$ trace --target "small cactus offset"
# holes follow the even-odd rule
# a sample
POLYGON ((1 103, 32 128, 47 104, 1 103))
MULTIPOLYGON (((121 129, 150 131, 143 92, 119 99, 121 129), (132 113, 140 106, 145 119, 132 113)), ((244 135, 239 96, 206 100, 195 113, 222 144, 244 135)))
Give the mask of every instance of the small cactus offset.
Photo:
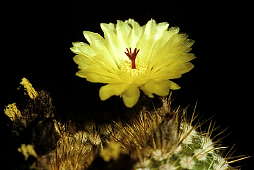
MULTIPOLYGON (((192 125, 193 120, 192 120, 188 121, 186 117, 187 109, 182 110, 178 109, 175 111, 171 111, 171 106, 167 100, 163 99, 164 105, 168 105, 168 111, 163 110, 161 108, 153 112, 147 113, 150 115, 156 114, 157 118, 152 117, 146 121, 137 123, 138 121, 134 120, 131 124, 127 125, 128 129, 124 126, 116 130, 125 137, 119 137, 118 133, 114 138, 125 148, 130 148, 128 153, 132 155, 132 158, 138 160, 134 166, 134 169, 141 170, 153 169, 183 170, 189 169, 192 170, 205 170, 209 169, 214 170, 229 170, 234 168, 230 166, 229 158, 223 156, 221 151, 225 150, 227 147, 222 147, 219 139, 216 141, 212 139, 213 134, 213 123, 209 124, 207 131, 203 132, 197 130, 201 125, 192 125), (155 125, 153 129, 149 132, 150 124, 155 125), (126 145, 126 141, 130 141, 132 145, 126 145), (146 132, 147 139, 141 136, 146 132), (121 129, 125 129, 125 132, 121 132, 121 129), (136 136, 132 135, 135 130, 136 136)), ((143 112, 140 117, 145 117, 143 112)))
POLYGON ((172 170, 183 170, 187 169, 192 170, 204 170, 208 169, 215 170, 223 170, 232 169, 228 163, 227 158, 223 158, 219 150, 225 147, 216 147, 216 144, 212 141, 210 137, 202 134, 203 133, 197 132, 190 124, 186 124, 187 129, 180 129, 180 133, 182 133, 180 139, 183 139, 182 142, 177 144, 176 147, 172 147, 172 150, 167 151, 158 149, 154 150, 150 158, 146 158, 144 166, 136 169, 154 169, 167 170, 165 169, 172 170))

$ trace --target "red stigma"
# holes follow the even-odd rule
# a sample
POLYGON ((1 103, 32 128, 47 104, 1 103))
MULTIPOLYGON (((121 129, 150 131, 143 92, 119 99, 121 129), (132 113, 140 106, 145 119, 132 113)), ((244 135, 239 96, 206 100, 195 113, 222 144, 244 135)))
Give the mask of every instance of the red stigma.
POLYGON ((135 60, 137 55, 139 51, 139 49, 135 48, 133 52, 132 52, 131 48, 127 49, 129 48, 126 48, 127 52, 125 52, 125 53, 131 61, 132 65, 131 66, 132 69, 136 69, 136 67, 135 60))

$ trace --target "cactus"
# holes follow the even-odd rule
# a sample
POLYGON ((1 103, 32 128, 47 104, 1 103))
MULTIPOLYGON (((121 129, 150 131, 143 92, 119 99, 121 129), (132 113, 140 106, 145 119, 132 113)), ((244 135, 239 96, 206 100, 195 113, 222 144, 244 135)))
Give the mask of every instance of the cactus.
MULTIPOLYGON (((30 169, 47 169, 51 170, 62 169, 69 169, 78 170, 87 169, 94 164, 100 156, 107 165, 113 169, 115 162, 119 162, 123 169, 126 165, 121 162, 124 155, 128 155, 130 160, 132 169, 141 170, 156 169, 165 170, 226 170, 235 169, 230 166, 230 162, 235 162, 221 153, 227 148, 220 145, 221 140, 214 135, 215 127, 214 123, 210 122, 205 123, 209 125, 206 131, 200 130, 203 123, 194 123, 198 116, 193 113, 188 120, 188 109, 179 107, 175 109, 172 106, 172 95, 168 98, 161 98, 162 106, 151 110, 144 106, 135 116, 128 120, 118 120, 112 121, 106 124, 98 124, 94 122, 79 123, 74 121, 66 121, 56 118, 55 108, 52 103, 52 99, 47 92, 35 90, 31 84, 24 89, 28 96, 27 103, 21 109, 15 104, 8 105, 5 110, 5 114, 9 117, 12 127, 13 134, 20 138, 25 134, 28 139, 26 144, 21 143, 17 151, 23 153, 25 162, 29 157, 33 157, 34 161, 30 162, 30 169), (28 93, 29 90, 34 93, 28 93)), ((30 83, 27 79, 25 83, 30 83)), ((242 157, 238 160, 246 158, 242 157)))

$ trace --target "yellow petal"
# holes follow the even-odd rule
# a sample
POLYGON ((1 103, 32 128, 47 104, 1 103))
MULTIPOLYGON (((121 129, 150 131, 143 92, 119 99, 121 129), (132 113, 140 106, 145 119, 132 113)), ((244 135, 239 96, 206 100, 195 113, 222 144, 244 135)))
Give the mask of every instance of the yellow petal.
POLYGON ((151 74, 151 78, 154 80, 155 79, 171 79, 180 78, 182 74, 188 72, 194 68, 194 66, 193 64, 188 62, 189 63, 179 63, 173 64, 166 66, 165 66, 161 68, 155 68, 151 74))
POLYGON ((143 33, 143 27, 140 26, 137 22, 132 19, 130 19, 125 22, 132 27, 129 37, 130 38, 129 43, 129 47, 132 48, 136 48, 137 46, 137 44, 141 37, 143 33))
POLYGON ((127 107, 131 108, 132 107, 136 104, 139 98, 140 94, 140 92, 137 86, 133 85, 129 86, 128 88, 122 95, 124 103, 126 106, 127 107))
POLYGON ((115 25, 111 23, 109 24, 103 23, 100 25, 102 30, 104 33, 105 41, 105 45, 111 55, 112 59, 117 63, 121 62, 120 61, 119 53, 120 54, 122 53, 121 49, 121 43, 118 42, 118 37, 117 39, 115 25))
POLYGON ((161 40, 161 38, 167 30, 169 25, 168 23, 164 22, 163 23, 159 23, 156 28, 156 31, 154 35, 154 39, 155 41, 160 40, 161 40))
POLYGON ((144 33, 144 37, 145 35, 148 39, 151 35, 155 35, 153 34, 156 29, 156 24, 155 20, 151 19, 152 20, 149 20, 145 26, 144 33))
POLYGON ((140 88, 144 93, 146 95, 151 98, 155 97, 154 96, 153 93, 143 86, 140 87, 140 88))
MULTIPOLYGON (((151 94, 153 93, 158 95, 161 96, 165 96, 169 94, 170 89, 171 89, 175 90, 180 88, 180 86, 179 86, 175 83, 171 81, 167 80, 157 81, 152 81, 154 80, 150 81, 144 85, 143 86, 141 89, 142 89, 142 92, 143 90, 145 94, 151 94)), ((147 96, 151 97, 149 95, 147 96)))
POLYGON ((111 23, 107 24, 105 23, 101 23, 100 26, 103 32, 104 32, 104 36, 106 39, 110 39, 113 34, 115 36, 116 31, 115 30, 115 25, 111 23))
POLYGON ((101 100, 106 100, 112 96, 115 95, 121 95, 123 91, 127 88, 127 85, 125 84, 108 84, 106 85, 105 85, 100 88, 99 95, 101 100))
POLYGON ((172 81, 168 81, 170 82, 170 89, 175 90, 177 90, 181 88, 180 86, 172 81))
POLYGON ((85 37, 89 43, 92 50, 96 51, 96 57, 94 59, 97 61, 99 61, 109 69, 117 69, 117 66, 114 60, 114 59, 107 48, 105 43, 105 39, 100 35, 99 34, 88 31, 83 31, 83 33, 85 37))
POLYGON ((77 53, 75 54, 80 54, 88 56, 95 56, 96 54, 91 48, 88 44, 81 42, 74 42, 72 43, 73 47, 70 48, 72 52, 77 53))
POLYGON ((81 70, 77 72, 76 75, 83 78, 86 78, 88 82, 89 81, 95 83, 119 83, 119 80, 110 75, 108 75, 101 73, 102 74, 94 72, 89 72, 81 70))
POLYGON ((104 39, 100 34, 88 31, 83 31, 83 34, 86 39, 89 43, 91 45, 95 45, 97 43, 103 43, 104 39))
POLYGON ((75 55, 73 59, 76 64, 78 64, 78 68, 81 69, 83 69, 92 64, 94 64, 94 61, 90 58, 83 55, 75 55))
POLYGON ((128 47, 127 45, 129 38, 129 34, 131 30, 131 29, 130 25, 125 23, 125 22, 118 20, 116 26, 116 30, 119 41, 124 44, 128 47))

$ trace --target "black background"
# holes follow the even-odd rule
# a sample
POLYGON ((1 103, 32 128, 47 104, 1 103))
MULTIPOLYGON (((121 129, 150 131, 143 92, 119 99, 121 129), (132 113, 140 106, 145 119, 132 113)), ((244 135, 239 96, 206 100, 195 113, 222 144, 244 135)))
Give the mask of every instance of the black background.
MULTIPOLYGON (((82 3, 75 1, 57 3, 43 2, 11 2, 7 4, 1 4, 1 25, 0 78, 0 103, 1 110, 7 104, 15 101, 15 96, 20 78, 25 77, 30 79, 34 86, 48 90, 53 98, 59 112, 72 114, 73 116, 91 113, 95 110, 111 109, 123 106, 120 99, 115 97, 105 102, 101 102, 98 97, 98 90, 101 85, 89 83, 75 75, 77 68, 72 59, 74 55, 69 50, 72 41, 84 41, 82 31, 87 30, 102 33, 99 26, 101 22, 108 23, 133 18, 142 25, 152 18, 159 22, 168 22, 173 26, 179 26, 181 31, 188 34, 191 39, 196 40, 192 51, 198 57, 193 61, 195 68, 180 79, 176 81, 183 88, 173 93, 176 104, 187 105, 194 105, 198 100, 197 110, 201 118, 205 119, 213 115, 218 126, 222 129, 229 128, 228 133, 232 133, 224 140, 224 144, 230 146, 236 143, 236 155, 240 154, 253 155, 253 101, 252 63, 253 53, 253 30, 251 26, 253 19, 251 4, 233 2, 223 3, 206 1, 201 3, 178 3, 174 1, 151 1, 143 2, 119 1, 114 3, 94 1, 83 1, 82 3)), ((251 159, 242 162, 243 169, 254 169, 251 159)))

